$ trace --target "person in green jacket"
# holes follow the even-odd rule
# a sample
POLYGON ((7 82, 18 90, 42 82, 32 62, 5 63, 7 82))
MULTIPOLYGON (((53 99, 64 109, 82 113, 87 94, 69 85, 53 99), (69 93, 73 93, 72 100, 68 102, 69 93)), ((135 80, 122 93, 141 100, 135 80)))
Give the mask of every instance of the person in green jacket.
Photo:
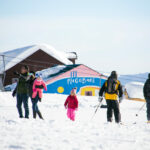
POLYGON ((23 118, 24 116, 23 117, 22 107, 22 103, 24 106, 25 112, 25 118, 27 118, 28 120, 29 116, 29 112, 28 101, 29 96, 28 85, 28 81, 30 78, 29 71, 29 67, 27 66, 22 66, 21 69, 21 74, 18 74, 17 72, 18 77, 19 75, 19 80, 17 84, 17 86, 13 93, 13 96, 15 96, 16 94, 17 98, 17 107, 20 119, 21 118, 23 118))

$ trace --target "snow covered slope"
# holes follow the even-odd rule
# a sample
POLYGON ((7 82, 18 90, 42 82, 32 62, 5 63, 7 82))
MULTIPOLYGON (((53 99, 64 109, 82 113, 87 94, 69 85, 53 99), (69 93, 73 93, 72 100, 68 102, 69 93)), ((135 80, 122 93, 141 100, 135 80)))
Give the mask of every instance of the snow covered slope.
POLYGON ((127 75, 121 75, 120 74, 119 79, 123 85, 124 85, 130 82, 140 82, 144 83, 148 77, 148 72, 144 73, 137 74, 127 75))
POLYGON ((135 117, 135 115, 139 109, 143 104, 142 102, 136 102, 125 100, 121 105, 122 121, 126 124, 123 126, 115 124, 106 124, 106 109, 99 109, 94 119, 92 121, 91 118, 95 110, 95 106, 97 103, 97 97, 79 97, 79 109, 76 118, 76 122, 69 121, 66 117, 66 111, 64 108, 63 104, 67 96, 62 95, 58 95, 44 94, 44 97, 42 101, 39 105, 45 119, 44 121, 38 119, 36 120, 32 119, 31 103, 30 106, 30 120, 22 119, 18 119, 18 116, 16 108, 16 99, 11 97, 11 93, 0 93, 0 150, 150 150, 150 125, 145 123, 146 119, 145 108, 141 111, 138 118, 135 117), (137 124, 133 124, 136 120, 137 124))
POLYGON ((126 89, 128 94, 129 98, 137 98, 144 99, 143 91, 144 83, 138 82, 130 82, 131 83, 127 83, 125 86, 126 89))

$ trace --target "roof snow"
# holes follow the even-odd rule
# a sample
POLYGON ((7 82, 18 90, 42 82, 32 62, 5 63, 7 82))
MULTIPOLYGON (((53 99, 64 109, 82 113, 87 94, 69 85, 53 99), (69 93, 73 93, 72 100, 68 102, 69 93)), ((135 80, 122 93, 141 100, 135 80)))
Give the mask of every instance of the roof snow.
POLYGON ((68 59, 77 59, 77 56, 75 52, 68 52, 66 53, 65 54, 68 59))
MULTIPOLYGON (((21 48, 19 48, 12 50, 4 52, 1 54, 5 56, 5 70, 7 70, 14 66, 28 57, 40 49, 41 50, 45 52, 49 55, 60 61, 66 65, 69 65, 73 63, 69 60, 67 60, 71 57, 70 56, 75 58, 76 57, 75 54, 71 53, 67 53, 59 51, 58 51, 54 48, 51 46, 45 44, 41 44, 37 45, 33 45, 21 48)), ((3 72, 4 68, 3 67, 3 62, 1 57, 0 60, 0 72, 3 72)))
POLYGON ((49 80, 49 76, 53 74, 55 74, 66 68, 66 66, 64 65, 59 65, 54 67, 53 67, 41 70, 42 71, 38 71, 35 73, 41 74, 42 77, 45 81, 48 77, 49 80))

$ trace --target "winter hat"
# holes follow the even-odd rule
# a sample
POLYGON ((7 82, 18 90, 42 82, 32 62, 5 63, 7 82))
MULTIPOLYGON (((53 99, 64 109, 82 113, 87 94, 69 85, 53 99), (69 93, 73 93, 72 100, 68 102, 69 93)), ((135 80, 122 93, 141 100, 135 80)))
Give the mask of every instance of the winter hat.
POLYGON ((71 94, 76 95, 76 92, 77 88, 73 88, 71 91, 71 94))
POLYGON ((38 73, 36 73, 35 77, 38 78, 38 77, 42 78, 42 74, 38 73))
POLYGON ((29 67, 27 65, 23 65, 22 67, 21 65, 21 71, 23 69, 27 71, 25 72, 29 72, 29 67))
POLYGON ((29 66, 25 65, 22 67, 29 72, 29 66))
POLYGON ((118 76, 116 71, 112 71, 111 73, 111 77, 117 79, 118 77, 118 76))

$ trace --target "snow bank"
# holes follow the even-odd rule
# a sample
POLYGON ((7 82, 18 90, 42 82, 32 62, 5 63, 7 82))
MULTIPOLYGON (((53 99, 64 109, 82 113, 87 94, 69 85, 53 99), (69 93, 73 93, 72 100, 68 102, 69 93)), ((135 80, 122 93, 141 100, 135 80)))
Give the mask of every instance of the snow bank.
POLYGON ((5 91, 11 91, 15 89, 17 85, 17 83, 13 83, 13 84, 6 86, 5 87, 5 91))
POLYGON ((126 89, 128 94, 129 98, 137 98, 144 99, 143 93, 143 89, 144 83, 138 82, 129 82, 131 83, 127 83, 125 86, 126 89))

